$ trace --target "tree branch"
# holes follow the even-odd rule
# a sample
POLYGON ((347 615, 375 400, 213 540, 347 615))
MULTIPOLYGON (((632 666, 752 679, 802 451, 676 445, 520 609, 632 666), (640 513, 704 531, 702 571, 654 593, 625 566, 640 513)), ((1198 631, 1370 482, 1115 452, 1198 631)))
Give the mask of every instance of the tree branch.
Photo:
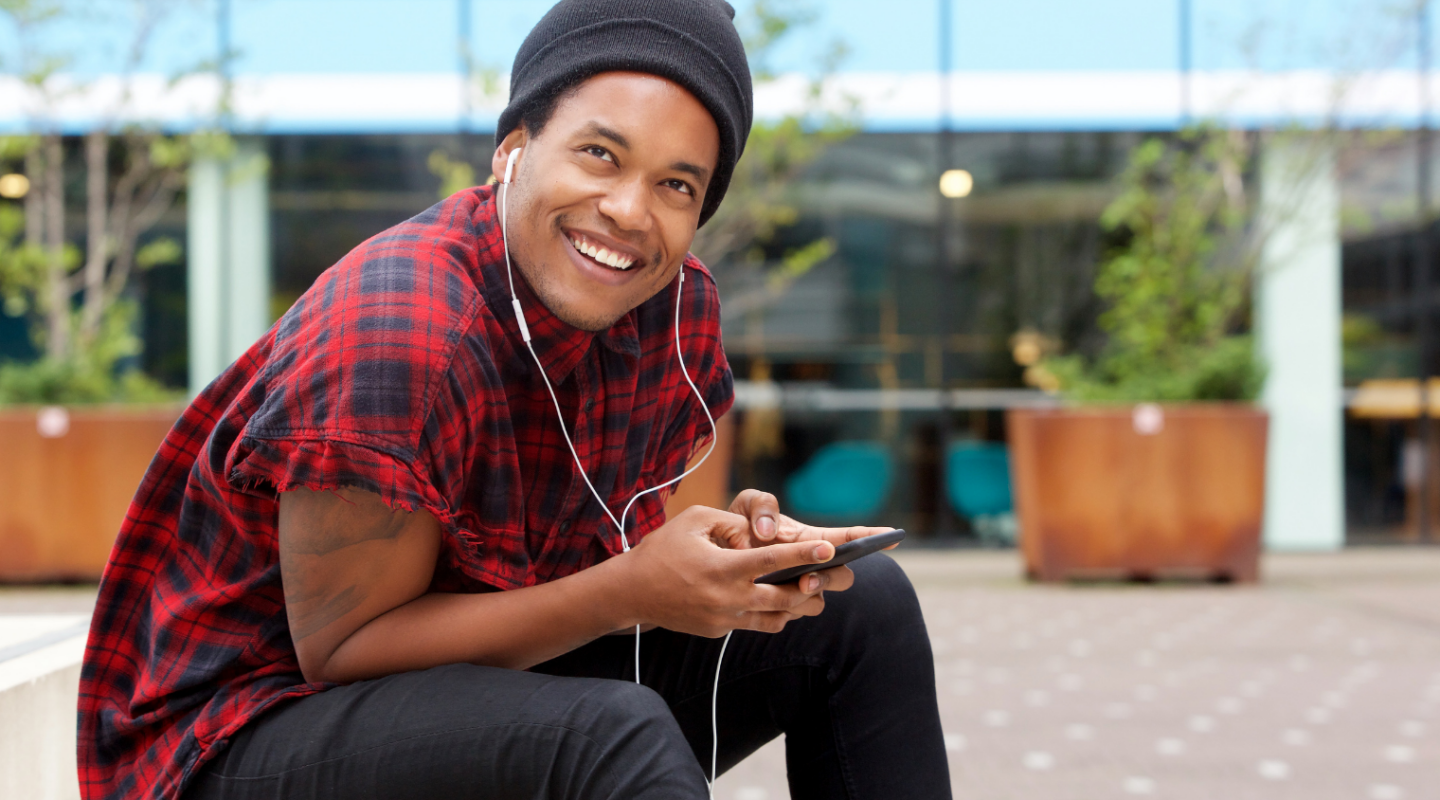
POLYGON ((109 137, 104 128, 97 128, 85 136, 85 156, 87 180, 87 256, 83 271, 85 292, 81 326, 81 337, 84 342, 92 342, 98 330, 105 303, 103 292, 110 244, 107 223, 108 201, 107 197, 109 137))
POLYGON ((65 232, 64 227, 64 206, 63 145, 59 133, 51 133, 44 137, 45 242, 48 253, 46 273, 47 299, 47 327, 46 350, 48 356, 56 360, 65 360, 71 353, 69 331, 71 294, 67 290, 66 269, 64 261, 65 232))

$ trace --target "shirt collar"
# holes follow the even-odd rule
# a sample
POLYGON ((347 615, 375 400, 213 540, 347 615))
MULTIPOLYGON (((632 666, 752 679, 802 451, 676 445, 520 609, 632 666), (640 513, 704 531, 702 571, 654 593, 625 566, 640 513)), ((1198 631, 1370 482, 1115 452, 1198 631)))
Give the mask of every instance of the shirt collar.
MULTIPOLYGON (((598 338, 604 346, 618 353, 638 358, 640 350, 634 310, 623 316, 607 330, 597 333, 581 330, 562 321, 539 300, 518 268, 514 269, 514 289, 524 311, 534 351, 548 378, 556 384, 563 383, 584 358, 594 340, 598 338)), ((474 218, 481 242, 476 251, 478 256, 476 282, 489 308, 505 332, 505 345, 527 368, 533 362, 526 350, 511 303, 510 285, 506 270, 504 247, 496 206, 495 187, 487 186, 475 189, 477 201, 474 218)))

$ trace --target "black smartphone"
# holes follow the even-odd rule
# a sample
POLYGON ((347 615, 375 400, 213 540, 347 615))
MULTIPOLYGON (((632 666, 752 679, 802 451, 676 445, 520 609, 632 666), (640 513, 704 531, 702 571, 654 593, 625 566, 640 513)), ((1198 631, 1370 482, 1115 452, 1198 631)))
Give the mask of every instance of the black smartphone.
POLYGON ((840 566, 888 547, 904 539, 906 534, 902 528, 850 541, 837 547, 831 560, 818 564, 803 565, 766 574, 756 579, 755 584, 778 585, 793 582, 807 574, 840 566))

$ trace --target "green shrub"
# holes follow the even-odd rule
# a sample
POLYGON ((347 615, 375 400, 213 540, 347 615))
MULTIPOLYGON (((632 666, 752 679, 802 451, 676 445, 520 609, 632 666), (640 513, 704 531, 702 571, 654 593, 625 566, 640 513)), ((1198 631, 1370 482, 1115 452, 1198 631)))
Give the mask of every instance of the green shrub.
POLYGON ((84 348, 63 360, 46 356, 30 362, 0 362, 0 404, 52 404, 153 403, 174 402, 184 399, 184 392, 166 387, 138 370, 122 368, 124 360, 140 353, 141 343, 133 331, 137 309, 133 302, 115 301, 107 308, 96 337, 84 348))
POLYGON ((1250 144, 1243 133, 1200 127, 1183 132, 1171 140, 1152 138, 1137 148, 1119 179, 1120 194, 1103 212, 1101 224, 1117 243, 1103 258, 1094 287, 1104 306, 1098 325, 1106 335, 1105 345, 1094 355, 1076 354, 1051 357, 1041 363, 1042 378, 1069 399, 1083 403, 1251 401, 1262 389, 1266 371, 1248 334, 1250 279, 1255 249, 1248 233, 1245 180, 1250 144))

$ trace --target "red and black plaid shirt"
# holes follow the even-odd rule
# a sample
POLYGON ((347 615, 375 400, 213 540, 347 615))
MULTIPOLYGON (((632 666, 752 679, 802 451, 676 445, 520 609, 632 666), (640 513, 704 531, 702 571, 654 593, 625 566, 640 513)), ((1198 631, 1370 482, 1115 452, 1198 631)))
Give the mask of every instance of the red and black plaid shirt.
MULTIPOLYGON (((446 532, 431 589, 450 593, 505 590, 549 581, 587 568, 620 550, 615 531, 575 470, 553 407, 513 319, 491 189, 469 189, 362 244, 322 276, 275 326, 189 406, 159 449, 128 512, 101 585, 84 661, 79 700, 79 777, 86 799, 176 798, 200 765, 252 718, 276 704, 326 689, 303 680, 287 625, 277 552, 277 491, 355 487, 379 494, 391 507, 431 512, 446 532)), ((638 491, 677 476, 711 429, 675 363, 674 283, 601 334, 585 333, 561 323, 516 276, 538 355, 560 398, 576 449, 598 491, 618 510, 638 491)), ((689 256, 680 334, 687 366, 717 418, 732 403, 733 381, 721 347, 718 293, 706 268, 689 256)), ((632 541, 664 521, 664 491, 636 502, 632 541)))

